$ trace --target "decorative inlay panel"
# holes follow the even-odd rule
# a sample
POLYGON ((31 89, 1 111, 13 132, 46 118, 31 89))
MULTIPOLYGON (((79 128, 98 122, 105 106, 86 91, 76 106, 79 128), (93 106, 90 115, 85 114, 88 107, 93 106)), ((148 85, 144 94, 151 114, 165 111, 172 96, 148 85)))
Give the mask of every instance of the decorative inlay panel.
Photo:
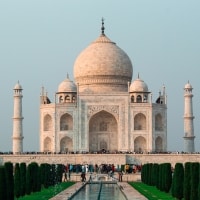
POLYGON ((88 110, 87 114, 88 118, 89 118, 96 113, 100 111, 104 110, 108 112, 113 114, 117 120, 118 118, 119 120, 119 106, 115 105, 90 105, 88 106, 88 110))

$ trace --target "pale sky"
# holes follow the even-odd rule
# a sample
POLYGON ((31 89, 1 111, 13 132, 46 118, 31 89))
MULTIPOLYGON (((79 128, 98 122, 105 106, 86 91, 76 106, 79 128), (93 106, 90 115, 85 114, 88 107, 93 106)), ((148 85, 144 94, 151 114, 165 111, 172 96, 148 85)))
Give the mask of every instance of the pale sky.
POLYGON ((101 18, 105 18, 105 34, 129 55, 133 65, 133 80, 137 78, 137 73, 145 81, 153 95, 154 102, 163 84, 165 85, 168 99, 168 151, 184 151, 184 129, 183 122, 184 106, 183 89, 188 79, 193 87, 193 102, 195 146, 196 151, 200 151, 200 46, 200 0, 195 0, 95 0, 9 0, 0 0, 0 86, 1 90, 0 101, 0 151, 12 151, 13 103, 13 89, 18 80, 23 88, 23 132, 24 138, 23 143, 24 151, 39 151, 39 99, 42 85, 47 90, 51 101, 54 101, 54 96, 59 84, 66 78, 67 72, 73 81, 73 66, 76 58, 82 50, 100 35, 101 23, 101 18))

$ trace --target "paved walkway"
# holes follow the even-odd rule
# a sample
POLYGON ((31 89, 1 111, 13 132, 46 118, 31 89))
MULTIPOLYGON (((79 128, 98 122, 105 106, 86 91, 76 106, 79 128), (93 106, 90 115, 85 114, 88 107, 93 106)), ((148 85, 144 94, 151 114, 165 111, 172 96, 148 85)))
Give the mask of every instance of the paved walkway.
POLYGON ((136 190, 126 182, 120 182, 116 183, 118 184, 121 189, 121 190, 125 195, 127 199, 128 200, 147 200, 147 198, 142 195, 136 190))
MULTIPOLYGON (((126 182, 119 182, 117 183, 121 189, 122 192, 126 195, 127 199, 128 200, 147 200, 147 198, 142 195, 136 190, 132 187, 126 182)), ((49 200, 64 200, 68 199, 82 187, 85 185, 81 182, 78 182, 76 183, 70 187, 58 194, 54 197, 49 200)))

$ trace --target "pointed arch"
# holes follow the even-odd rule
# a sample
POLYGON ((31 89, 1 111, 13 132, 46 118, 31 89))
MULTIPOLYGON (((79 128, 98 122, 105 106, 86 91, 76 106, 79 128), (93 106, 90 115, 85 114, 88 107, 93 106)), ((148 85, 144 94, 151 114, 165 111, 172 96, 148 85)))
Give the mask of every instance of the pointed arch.
POLYGON ((106 111, 103 110, 95 114, 90 118, 89 123, 89 151, 93 152, 95 151, 99 151, 103 149, 111 151, 117 151, 118 149, 118 132, 117 121, 114 116, 110 113, 106 111))
POLYGON ((63 97, 61 95, 59 98, 59 103, 63 103, 63 97))
POLYGON ((65 102, 70 102, 70 97, 71 96, 67 95, 65 97, 65 102))
POLYGON ((162 152, 163 150, 163 139, 159 136, 158 136, 155 141, 155 151, 158 152, 162 152))
POLYGON ((71 115, 67 113, 65 113, 65 114, 61 116, 60 121, 60 131, 74 130, 73 129, 73 119, 71 115))
POLYGON ((62 138, 60 141, 60 152, 65 153, 73 151, 73 142, 71 138, 66 136, 67 137, 62 138))
POLYGON ((52 148, 52 142, 50 138, 51 137, 46 137, 44 140, 44 145, 43 143, 44 147, 44 152, 51 152, 52 150, 51 146, 52 148))
POLYGON ((134 151, 137 152, 145 152, 147 148, 146 139, 144 137, 140 136, 139 136, 135 138, 134 143, 134 151))
POLYGON ((43 127, 44 131, 51 131, 52 129, 52 117, 48 114, 44 116, 43 125, 43 127))
POLYGON ((131 103, 134 103, 134 95, 132 95, 131 98, 131 103))
POLYGON ((146 130, 146 116, 144 114, 140 113, 139 113, 135 115, 134 120, 134 130, 146 130))
POLYGON ((157 115, 156 113, 155 120, 155 130, 158 131, 163 131, 163 121, 162 116, 159 112, 157 115))
POLYGON ((141 103, 142 101, 142 96, 141 95, 137 95, 136 101, 137 103, 141 103))

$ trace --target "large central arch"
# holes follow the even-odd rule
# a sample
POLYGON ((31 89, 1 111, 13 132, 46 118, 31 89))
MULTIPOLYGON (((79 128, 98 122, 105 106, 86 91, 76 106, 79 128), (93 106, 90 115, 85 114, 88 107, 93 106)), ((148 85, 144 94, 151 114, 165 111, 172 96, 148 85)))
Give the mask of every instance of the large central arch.
POLYGON ((117 151, 118 149, 118 129, 117 122, 114 116, 111 114, 105 111, 101 111, 92 116, 89 122, 89 151, 92 152, 100 151, 100 150, 104 149, 111 152, 113 151, 117 151))

